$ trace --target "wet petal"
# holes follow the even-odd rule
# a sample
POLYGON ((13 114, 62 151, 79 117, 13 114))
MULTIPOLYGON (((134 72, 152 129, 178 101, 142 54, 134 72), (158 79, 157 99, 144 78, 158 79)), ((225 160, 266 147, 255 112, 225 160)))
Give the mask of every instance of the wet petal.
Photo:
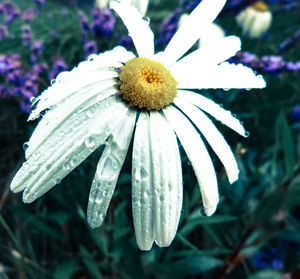
POLYGON ((226 60, 234 55, 240 49, 241 45, 240 38, 233 36, 228 36, 213 42, 200 48, 189 54, 174 64, 170 69, 174 77, 177 81, 181 81, 182 75, 185 76, 187 72, 194 71, 198 73, 200 69, 205 72, 208 67, 212 67, 226 60))
POLYGON ((151 111, 150 116, 151 151, 152 155, 153 173, 153 184, 155 188, 154 193, 154 205, 153 212, 155 220, 155 242, 161 247, 166 247, 170 245, 176 234, 182 206, 182 175, 180 155, 176 138, 172 128, 165 118, 163 114, 151 111))
POLYGON ((206 215, 210 216, 215 212, 219 199, 218 192, 217 181, 213 165, 209 155, 202 140, 200 136, 185 116, 175 108, 170 106, 163 110, 163 111, 178 137, 192 165, 199 184, 203 202, 203 204, 206 215))
POLYGON ((138 54, 140 57, 144 57, 151 58, 154 54, 154 36, 149 26, 149 20, 144 19, 141 15, 136 8, 130 5, 125 1, 112 0, 110 3, 110 7, 118 13, 127 28, 129 35, 132 39, 138 54))
MULTIPOLYGON (((123 103, 118 101, 116 97, 111 97, 89 108, 95 114, 95 118, 86 117, 82 118, 83 122, 71 125, 62 125, 58 131, 54 131, 46 140, 38 151, 34 153, 23 165, 12 181, 11 187, 12 191, 16 192, 21 191, 26 188, 23 195, 24 202, 31 202, 49 190, 75 168, 97 148, 101 145, 110 134, 120 119, 126 114, 127 108, 123 103)), ((84 110, 82 114, 86 114, 84 110)))
POLYGON ((118 76, 118 73, 112 68, 116 67, 120 67, 122 62, 125 62, 135 56, 122 47, 115 47, 112 51, 108 51, 98 55, 92 54, 87 61, 82 62, 70 72, 61 72, 56 79, 56 82, 42 93, 39 97, 37 97, 33 105, 33 109, 30 115, 29 120, 35 119, 39 117, 41 112, 55 105, 69 103, 69 98, 74 95, 82 95, 92 87, 97 86, 103 81, 110 80, 113 78, 118 76))
POLYGON ((212 23, 219 13, 225 4, 226 0, 203 0, 193 11, 190 15, 185 21, 175 34, 167 46, 164 52, 163 60, 166 65, 170 65, 174 63, 188 51, 192 46, 199 38, 202 32, 205 32, 205 29, 212 23))
POLYGON ((230 111, 224 109, 219 105, 215 103, 211 100, 201 95, 190 91, 178 90, 178 97, 183 99, 193 104, 214 117, 225 125, 232 129, 238 133, 243 136, 247 136, 247 133, 244 128, 240 121, 233 116, 230 111))
POLYGON ((114 88, 115 81, 102 81, 95 85, 90 86, 84 91, 82 91, 74 96, 70 96, 68 100, 62 105, 57 106, 50 109, 40 121, 30 139, 28 145, 28 147, 25 151, 25 156, 27 160, 31 156, 33 152, 37 151, 39 148, 55 130, 60 130, 64 135, 64 131, 61 130, 60 126, 64 124, 67 125, 72 126, 74 122, 78 123, 78 124, 82 122, 81 118, 94 117, 94 114, 92 110, 89 110, 90 107, 104 99, 116 93, 117 89, 114 88), (86 115, 81 112, 85 111, 86 115))
POLYGON ((93 229, 101 225, 105 216, 115 188, 122 166, 124 162, 134 127, 136 115, 136 111, 129 110, 126 117, 119 123, 117 128, 112 133, 108 140, 102 155, 97 166, 96 173, 93 180, 90 192, 87 213, 88 222, 93 229))
POLYGON ((155 238, 154 225, 154 216, 153 212, 154 200, 154 190, 152 169, 151 168, 152 162, 150 146, 149 121, 149 115, 145 112, 141 112, 137 123, 133 146, 132 169, 132 203, 133 217, 136 239, 138 246, 141 250, 150 250, 153 244, 155 238))
POLYGON ((231 183, 235 182, 238 178, 239 171, 237 163, 233 154, 229 146, 220 132, 216 128, 210 119, 199 109, 193 105, 177 97, 174 103, 187 115, 200 131, 206 139, 223 164, 225 168, 230 184, 231 183))
POLYGON ((197 72, 192 70, 184 72, 178 81, 178 88, 185 89, 192 89, 215 88, 231 89, 236 88, 264 88, 266 85, 266 83, 261 75, 256 75, 252 69, 242 65, 243 64, 230 64, 225 62, 221 64, 214 67, 209 67, 205 70, 201 70, 197 72))

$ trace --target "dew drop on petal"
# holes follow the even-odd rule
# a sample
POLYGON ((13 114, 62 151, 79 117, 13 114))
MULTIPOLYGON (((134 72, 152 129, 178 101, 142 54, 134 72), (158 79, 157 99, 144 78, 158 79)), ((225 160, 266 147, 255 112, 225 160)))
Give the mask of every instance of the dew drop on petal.
POLYGON ((54 80, 53 78, 50 83, 52 84, 50 85, 54 85, 56 82, 55 78, 54 80))
POLYGON ((55 180, 55 184, 59 184, 61 181, 61 179, 60 178, 56 178, 55 180))
POLYGON ((23 145, 23 150, 27 150, 29 146, 29 143, 27 142, 26 141, 23 145))
POLYGON ((86 138, 85 143, 87 147, 94 147, 95 145, 95 141, 94 137, 90 136, 86 138))

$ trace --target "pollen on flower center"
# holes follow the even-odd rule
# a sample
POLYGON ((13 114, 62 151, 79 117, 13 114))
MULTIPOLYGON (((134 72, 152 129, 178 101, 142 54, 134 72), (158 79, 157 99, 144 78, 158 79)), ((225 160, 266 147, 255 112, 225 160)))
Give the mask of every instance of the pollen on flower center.
POLYGON ((251 6, 258 11, 263 12, 269 11, 268 10, 268 6, 262 1, 256 1, 258 2, 254 2, 251 6))
POLYGON ((130 60, 123 66, 121 68, 118 85, 120 93, 123 99, 131 105, 129 106, 137 107, 140 109, 155 110, 159 110, 173 102, 174 99, 177 94, 177 82, 168 70, 164 66, 162 63, 148 59, 149 58, 138 57, 130 60))

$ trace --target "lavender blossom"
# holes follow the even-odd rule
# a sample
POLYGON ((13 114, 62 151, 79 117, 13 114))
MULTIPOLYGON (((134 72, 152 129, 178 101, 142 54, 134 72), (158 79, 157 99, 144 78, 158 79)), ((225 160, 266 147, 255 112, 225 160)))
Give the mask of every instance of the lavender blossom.
POLYGON ((9 36, 9 34, 8 29, 6 25, 1 25, 0 28, 0 40, 1 42, 4 38, 9 36))
POLYGON ((160 31, 160 35, 157 41, 156 40, 156 45, 159 46, 163 45, 170 41, 170 40, 173 36, 177 30, 178 23, 180 15, 182 12, 183 11, 179 8, 177 8, 173 14, 167 19, 164 19, 161 24, 160 31))
POLYGON ((34 2, 40 6, 44 5, 45 4, 45 0, 33 0, 33 2, 34 2))
POLYGON ((240 63, 246 66, 248 66, 260 73, 277 75, 284 72, 296 72, 300 71, 300 61, 291 62, 287 62, 283 60, 282 56, 273 56, 275 55, 264 56, 260 59, 254 54, 247 52, 238 52, 235 56, 229 59, 229 62, 237 64, 240 63))
POLYGON ((24 25, 22 28, 22 42, 23 46, 26 46, 30 44, 32 40, 32 36, 31 29, 29 25, 24 25))
POLYGON ((32 21, 37 17, 39 13, 36 9, 31 8, 29 9, 28 9, 24 12, 22 17, 25 22, 28 23, 32 21))
POLYGON ((31 61, 34 63, 36 63, 39 55, 43 52, 43 48, 44 44, 42 40, 37 40, 33 42, 31 46, 31 50, 32 52, 31 57, 31 61))
POLYGON ((98 51, 97 43, 94 41, 89 41, 85 43, 84 48, 85 54, 85 58, 86 60, 89 56, 89 55, 97 53, 98 51))
POLYGON ((67 65, 62 58, 57 56, 57 57, 54 58, 54 63, 53 61, 52 69, 49 76, 50 80, 54 80, 59 73, 68 69, 68 67, 67 65))
MULTIPOLYGON (((93 13, 93 18, 94 20, 92 26, 92 30, 95 35, 96 36, 100 38, 105 37, 110 37, 114 29, 115 21, 116 21, 109 8, 106 8, 103 12, 99 14, 93 13)), ((95 7, 94 10, 96 10, 95 7)))
POLYGON ((300 105, 296 105, 293 109, 291 114, 290 117, 292 120, 299 120, 300 118, 300 105))

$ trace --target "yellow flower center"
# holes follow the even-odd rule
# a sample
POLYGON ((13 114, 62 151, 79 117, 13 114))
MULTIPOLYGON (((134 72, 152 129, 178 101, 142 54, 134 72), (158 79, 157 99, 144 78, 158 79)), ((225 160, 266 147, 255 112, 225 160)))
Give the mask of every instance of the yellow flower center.
POLYGON ((148 59, 149 58, 138 57, 130 60, 123 66, 121 68, 118 85, 120 94, 125 101, 129 103, 130 106, 137 107, 140 109, 155 110, 159 110, 173 102, 174 99, 177 94, 177 82, 168 70, 164 66, 162 63, 148 59))
POLYGON ((268 6, 262 1, 258 1, 254 2, 251 6, 258 11, 264 12, 268 11, 268 6))

